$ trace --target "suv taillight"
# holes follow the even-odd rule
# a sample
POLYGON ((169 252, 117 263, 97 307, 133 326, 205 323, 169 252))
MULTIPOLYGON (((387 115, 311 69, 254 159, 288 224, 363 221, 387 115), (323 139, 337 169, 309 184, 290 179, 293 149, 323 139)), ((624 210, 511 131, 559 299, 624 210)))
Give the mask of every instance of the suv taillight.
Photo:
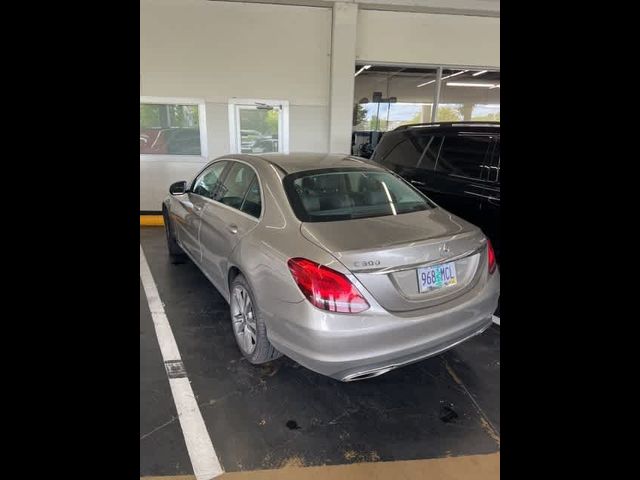
POLYGON ((367 310, 370 305, 358 290, 345 275, 330 268, 304 258, 293 258, 288 261, 288 266, 297 285, 308 300, 318 308, 334 312, 347 313, 357 313, 367 310))
POLYGON ((494 250, 491 243, 489 239, 487 239, 487 244, 488 264, 488 268, 489 274, 493 274, 496 269, 496 259, 494 250))

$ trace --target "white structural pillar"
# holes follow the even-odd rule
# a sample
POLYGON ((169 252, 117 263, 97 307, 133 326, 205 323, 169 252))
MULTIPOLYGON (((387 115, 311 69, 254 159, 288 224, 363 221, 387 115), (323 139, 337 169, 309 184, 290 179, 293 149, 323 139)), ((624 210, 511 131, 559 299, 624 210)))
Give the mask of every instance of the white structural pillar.
POLYGON ((331 60, 330 104, 329 125, 329 149, 331 153, 351 153, 351 141, 354 99, 354 80, 356 53, 356 34, 358 7, 356 3, 336 2, 333 7, 331 60))

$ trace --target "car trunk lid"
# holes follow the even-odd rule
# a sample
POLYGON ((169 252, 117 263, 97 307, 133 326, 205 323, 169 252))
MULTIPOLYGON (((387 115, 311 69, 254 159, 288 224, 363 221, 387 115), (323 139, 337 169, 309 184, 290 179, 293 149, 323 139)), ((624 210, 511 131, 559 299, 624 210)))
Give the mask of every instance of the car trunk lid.
POLYGON ((333 255, 352 272, 357 279, 371 294, 382 307, 390 311, 410 311, 424 308, 444 302, 462 294, 472 288, 479 278, 480 266, 484 262, 486 239, 478 228, 440 208, 397 215, 358 219, 336 222, 302 223, 301 231, 304 236, 333 255), (453 285, 420 292, 418 268, 440 265, 452 262, 455 269, 457 282, 453 285))

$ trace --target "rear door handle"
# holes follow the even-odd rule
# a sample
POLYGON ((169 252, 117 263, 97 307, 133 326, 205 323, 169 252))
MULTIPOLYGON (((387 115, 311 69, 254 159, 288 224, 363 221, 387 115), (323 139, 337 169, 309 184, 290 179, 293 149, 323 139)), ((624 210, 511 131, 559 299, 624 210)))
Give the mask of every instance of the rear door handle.
POLYGON ((412 180, 409 182, 415 185, 421 186, 425 186, 428 185, 424 182, 416 180, 412 180))
POLYGON ((233 234, 237 234, 238 230, 238 229, 237 225, 233 224, 231 224, 227 226, 228 230, 233 234))

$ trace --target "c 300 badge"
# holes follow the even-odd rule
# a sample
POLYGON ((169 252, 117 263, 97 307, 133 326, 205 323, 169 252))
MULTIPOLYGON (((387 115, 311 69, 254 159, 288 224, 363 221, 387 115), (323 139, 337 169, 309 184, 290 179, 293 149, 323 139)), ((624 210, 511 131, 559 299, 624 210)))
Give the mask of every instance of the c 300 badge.
POLYGON ((354 266, 357 268, 361 268, 377 266, 381 264, 380 260, 370 260, 368 261, 358 261, 354 262, 354 266))

